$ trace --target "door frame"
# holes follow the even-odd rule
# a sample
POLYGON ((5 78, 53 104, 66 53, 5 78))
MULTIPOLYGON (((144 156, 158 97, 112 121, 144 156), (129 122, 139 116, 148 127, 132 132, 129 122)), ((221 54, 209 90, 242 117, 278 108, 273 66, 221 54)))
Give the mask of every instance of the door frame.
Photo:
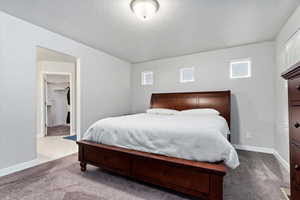
MULTIPOLYGON (((42 92, 41 99, 42 104, 41 113, 42 111, 41 120, 41 130, 43 134, 43 136, 47 136, 44 134, 48 131, 45 130, 46 120, 45 116, 47 115, 46 110, 46 101, 44 93, 46 85, 45 86, 45 82, 46 82, 44 78, 48 75, 60 75, 67 76, 69 77, 70 89, 71 98, 70 99, 70 135, 75 135, 77 131, 76 129, 74 134, 73 132, 74 128, 74 124, 76 124, 76 120, 77 116, 76 115, 74 119, 73 113, 74 115, 73 108, 74 103, 73 100, 72 95, 74 91, 72 90, 73 86, 72 73, 66 72, 55 72, 41 71, 41 77, 43 81, 42 82, 41 89, 43 93, 42 92), (72 120, 75 119, 75 121, 72 120)), ((77 97, 76 93, 75 94, 75 109, 76 107, 76 95, 77 97)), ((76 87, 75 88, 75 92, 76 92, 76 87)))
MULTIPOLYGON (((75 104, 76 114, 75 118, 76 130, 75 132, 77 136, 77 140, 78 142, 81 138, 81 58, 66 53, 62 53, 62 51, 55 49, 46 47, 41 45, 37 45, 36 48, 42 48, 57 52, 63 54, 73 57, 76 61, 75 62, 75 91, 76 89, 75 104)), ((38 62, 36 62, 36 67, 38 67, 38 62)))

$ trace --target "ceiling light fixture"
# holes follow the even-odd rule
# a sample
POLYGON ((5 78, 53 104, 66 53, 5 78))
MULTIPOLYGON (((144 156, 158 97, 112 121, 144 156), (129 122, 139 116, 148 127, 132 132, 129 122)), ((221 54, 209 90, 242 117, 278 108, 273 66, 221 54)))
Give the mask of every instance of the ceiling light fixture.
POLYGON ((130 4, 130 7, 133 12, 139 19, 144 20, 148 20, 152 18, 159 9, 159 4, 157 0, 132 0, 130 4))

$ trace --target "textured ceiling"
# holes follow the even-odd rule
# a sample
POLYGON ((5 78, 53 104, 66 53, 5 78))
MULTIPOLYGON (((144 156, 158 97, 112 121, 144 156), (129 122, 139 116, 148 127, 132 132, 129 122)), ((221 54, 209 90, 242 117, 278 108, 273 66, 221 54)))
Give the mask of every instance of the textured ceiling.
POLYGON ((282 26, 299 4, 300 0, 184 0, 160 0, 160 10, 154 18, 148 21, 141 21, 133 15, 129 7, 130 0, 0 0, 0 10, 70 38, 134 63, 138 62, 199 52, 270 40, 274 39, 282 26))

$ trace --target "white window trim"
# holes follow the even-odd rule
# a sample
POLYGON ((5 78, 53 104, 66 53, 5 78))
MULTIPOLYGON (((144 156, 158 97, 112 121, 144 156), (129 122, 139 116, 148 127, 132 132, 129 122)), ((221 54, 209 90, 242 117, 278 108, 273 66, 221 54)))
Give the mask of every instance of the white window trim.
POLYGON ((154 81, 154 73, 151 71, 145 71, 141 73, 141 84, 142 86, 149 85, 153 85, 154 81), (152 75, 152 79, 151 83, 146 83, 145 81, 145 77, 147 74, 151 74, 152 75))
POLYGON ((252 75, 252 63, 251 58, 247 58, 243 59, 231 60, 230 63, 229 68, 230 66, 230 79, 248 78, 250 78, 252 75), (249 72, 248 75, 243 76, 233 77, 232 70, 232 65, 234 64, 238 64, 240 63, 248 63, 249 68, 248 71, 249 72))
POLYGON ((184 67, 186 68, 181 68, 180 71, 180 83, 184 83, 193 82, 195 81, 194 67, 184 67), (190 80, 183 80, 183 71, 187 69, 192 69, 193 73, 193 78, 190 80))

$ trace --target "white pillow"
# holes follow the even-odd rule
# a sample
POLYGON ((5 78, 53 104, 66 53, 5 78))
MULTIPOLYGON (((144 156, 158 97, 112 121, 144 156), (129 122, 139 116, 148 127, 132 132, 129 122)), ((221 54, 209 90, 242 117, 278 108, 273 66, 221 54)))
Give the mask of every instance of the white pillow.
POLYGON ((148 109, 146 112, 149 114, 165 115, 174 115, 178 113, 179 113, 179 111, 171 109, 157 108, 153 108, 155 109, 148 109))
POLYGON ((217 111, 218 110, 207 108, 203 109, 195 109, 183 110, 177 114, 184 115, 217 115, 221 114, 217 111))

